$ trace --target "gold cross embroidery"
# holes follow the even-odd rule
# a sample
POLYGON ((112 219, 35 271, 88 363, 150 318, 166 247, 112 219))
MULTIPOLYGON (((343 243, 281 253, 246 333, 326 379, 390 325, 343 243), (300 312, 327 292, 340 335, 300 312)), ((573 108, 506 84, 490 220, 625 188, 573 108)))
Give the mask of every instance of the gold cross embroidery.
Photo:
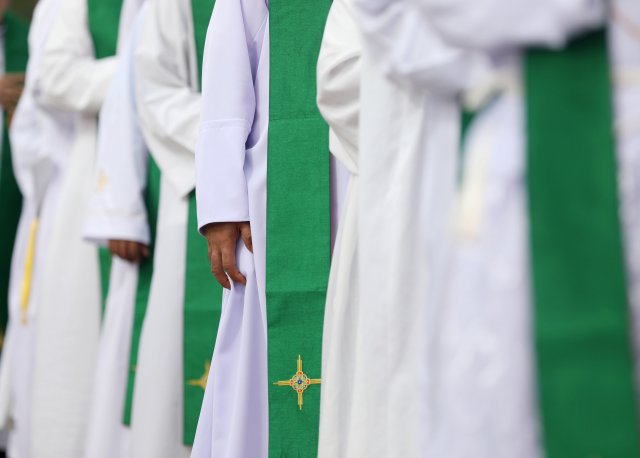
POLYGON ((206 387, 211 365, 210 362, 206 362, 204 366, 204 372, 203 374, 200 378, 187 381, 188 385, 196 387, 200 387, 203 391, 206 390, 206 387))
POLYGON ((303 371, 303 366, 300 354, 297 361, 297 371, 290 380, 274 382, 274 385, 279 386, 288 386, 297 392, 299 409, 302 410, 303 404, 303 393, 312 385, 316 385, 321 383, 321 379, 310 379, 303 371))

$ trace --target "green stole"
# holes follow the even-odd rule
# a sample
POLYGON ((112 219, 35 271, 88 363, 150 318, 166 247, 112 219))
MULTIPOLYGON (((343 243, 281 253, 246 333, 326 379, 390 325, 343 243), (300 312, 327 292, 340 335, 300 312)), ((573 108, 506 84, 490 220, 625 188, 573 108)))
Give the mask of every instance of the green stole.
MULTIPOLYGON (((105 0, 87 0, 88 24, 94 48, 94 55, 96 59, 101 59, 111 57, 116 54, 119 31, 120 18, 123 0, 103 1, 105 0)), ((108 293, 109 283, 109 277, 111 266, 111 258, 110 254, 106 248, 99 248, 99 256, 101 279, 102 302, 103 308, 108 293)))
POLYGON ((531 50, 526 54, 524 70, 527 106, 528 158, 528 177, 532 263, 533 271, 534 319, 543 437, 547 458, 628 458, 640 456, 633 361, 621 226, 619 220, 619 206, 610 78, 606 35, 601 31, 574 40, 565 51, 531 50))
MULTIPOLYGON (((207 245, 205 239, 199 234, 197 219, 195 191, 189 196, 189 212, 185 294, 184 317, 184 364, 183 368, 184 386, 184 445, 193 445, 197 425, 202 404, 222 308, 222 288, 211 275, 210 263, 207 254, 207 245)), ((214 0, 191 0, 194 27, 194 38, 196 47, 199 77, 200 82, 207 29, 214 5, 214 0)))
MULTIPOLYGON (((13 248, 22 205, 22 198, 13 173, 13 169, 8 129, 9 120, 5 111, 4 116, 2 147, 0 154, 0 209, 2 213, 2 223, 0 227, 0 332, 2 336, 0 342, 1 346, 8 317, 8 292, 13 248)), ((10 11, 6 11, 4 22, 4 43, 5 73, 25 73, 28 57, 28 40, 29 24, 10 11)))
POLYGON ((316 103, 316 66, 326 18, 331 4, 331 0, 270 0, 270 107, 268 149, 266 293, 267 299, 269 393, 269 457, 315 457, 317 452, 320 388, 307 382, 317 383, 320 376, 323 321, 330 260, 330 160, 328 142, 328 128, 318 111, 316 103), (304 389, 299 396, 292 388, 304 389))

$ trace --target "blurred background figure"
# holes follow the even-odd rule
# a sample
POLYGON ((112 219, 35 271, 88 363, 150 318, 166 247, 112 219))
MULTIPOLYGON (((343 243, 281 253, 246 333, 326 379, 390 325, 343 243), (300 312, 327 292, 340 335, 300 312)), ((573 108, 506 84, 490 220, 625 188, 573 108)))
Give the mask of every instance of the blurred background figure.
POLYGON ((38 287, 43 293, 36 298, 37 322, 33 357, 30 452, 32 457, 81 457, 83 452, 97 349, 101 299, 97 250, 81 238, 87 202, 94 184, 93 175, 96 143, 97 117, 116 67, 115 55, 122 2, 104 2, 93 0, 61 0, 44 46, 44 51, 39 67, 39 100, 49 106, 73 115, 74 132, 61 132, 67 144, 53 221, 49 229, 45 263, 38 287))
POLYGON ((136 361, 131 359, 132 327, 140 319, 135 315, 137 302, 146 303, 152 270, 150 255, 151 232, 150 221, 155 225, 154 198, 157 191, 152 182, 148 187, 148 152, 140 129, 135 100, 133 61, 134 52, 145 15, 142 6, 145 0, 124 0, 122 7, 117 49, 118 67, 100 112, 94 179, 95 183, 87 208, 83 234, 86 240, 98 244, 101 250, 101 271, 104 305, 84 453, 85 458, 125 458, 130 456, 130 436, 125 419, 125 407, 129 384, 128 380, 136 361))
POLYGON ((189 456, 209 371, 209 365, 221 312, 222 290, 211 276, 205 250, 206 244, 198 231, 195 196, 195 150, 199 117, 202 109, 200 86, 201 64, 207 27, 214 5, 211 0, 154 0, 150 5, 148 17, 144 22, 134 54, 135 93, 141 130, 150 152, 149 187, 158 209, 155 230, 153 275, 148 294, 146 309, 138 308, 137 316, 144 316, 134 324, 134 340, 139 344, 134 355, 136 370, 129 373, 131 392, 127 405, 131 430, 131 455, 176 458, 189 456))

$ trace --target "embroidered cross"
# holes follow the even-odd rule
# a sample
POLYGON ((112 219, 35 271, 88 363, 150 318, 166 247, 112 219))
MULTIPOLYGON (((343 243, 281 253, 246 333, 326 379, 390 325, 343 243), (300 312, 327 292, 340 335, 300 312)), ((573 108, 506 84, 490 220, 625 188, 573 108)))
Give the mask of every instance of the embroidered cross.
POLYGON ((190 380, 187 383, 188 385, 201 388, 203 391, 206 390, 206 387, 211 365, 210 362, 206 362, 204 366, 204 371, 203 375, 199 378, 198 379, 190 380))
POLYGON ((321 383, 321 379, 310 379, 303 371, 303 366, 300 354, 297 361, 297 371, 290 380, 274 382, 274 385, 279 386, 288 386, 298 393, 298 405, 300 410, 302 410, 303 404, 303 396, 308 387, 312 385, 316 385, 321 383))

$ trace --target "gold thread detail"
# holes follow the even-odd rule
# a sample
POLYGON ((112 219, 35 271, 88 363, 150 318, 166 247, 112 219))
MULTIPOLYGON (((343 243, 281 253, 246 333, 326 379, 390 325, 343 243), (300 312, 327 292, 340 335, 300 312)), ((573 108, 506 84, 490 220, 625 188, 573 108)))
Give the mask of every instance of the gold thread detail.
POLYGON ((297 361, 297 372, 288 380, 274 382, 274 385, 283 387, 287 386, 292 388, 297 393, 299 410, 302 410, 304 402, 304 392, 312 385, 317 385, 321 384, 321 379, 311 379, 303 372, 303 362, 300 354, 297 361))

